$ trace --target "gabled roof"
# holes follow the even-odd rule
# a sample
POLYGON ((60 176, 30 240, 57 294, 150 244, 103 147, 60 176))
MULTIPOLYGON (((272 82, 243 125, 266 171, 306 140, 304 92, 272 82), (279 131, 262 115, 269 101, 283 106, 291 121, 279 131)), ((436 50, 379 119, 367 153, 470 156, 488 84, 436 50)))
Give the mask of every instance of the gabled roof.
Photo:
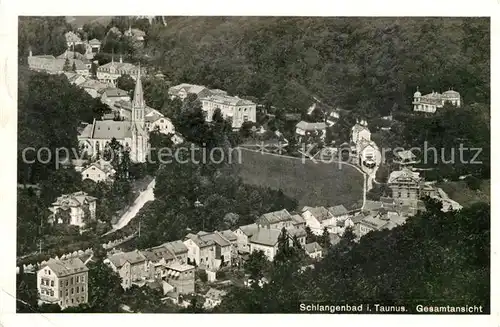
POLYGON ((88 269, 82 261, 82 260, 78 258, 74 258, 66 260, 57 260, 52 258, 47 261, 45 265, 42 265, 40 269, 48 267, 55 273, 57 277, 62 277, 77 273, 88 271, 88 269))
POLYGON ((182 90, 186 91, 188 93, 192 93, 197 95, 201 92, 205 90, 209 90, 204 86, 199 85, 184 83, 178 85, 170 87, 168 91, 168 93, 172 94, 176 94, 182 90))
POLYGON ((78 207, 87 203, 96 201, 96 198, 88 195, 88 194, 82 191, 78 191, 80 192, 71 193, 73 194, 62 195, 56 199, 56 201, 51 205, 56 206, 78 207))
POLYGON ((358 133, 365 130, 369 132, 370 132, 368 128, 365 126, 363 126, 358 123, 357 123, 352 127, 352 131, 354 134, 354 132, 358 133))
POLYGON ((200 233, 198 236, 201 240, 207 242, 212 241, 219 246, 222 247, 230 246, 231 244, 229 241, 224 238, 217 232, 213 232, 211 233, 205 233, 200 235, 200 233))
POLYGON ((407 168, 403 168, 402 170, 396 171, 391 172, 388 179, 388 183, 393 183, 398 182, 403 180, 407 180, 409 182, 413 182, 418 183, 420 180, 419 174, 418 172, 414 172, 407 168))
POLYGON ((237 241, 237 235, 235 234, 230 230, 224 230, 226 231, 221 231, 220 234, 225 238, 231 242, 237 241))
POLYGON ((308 235, 303 227, 298 228, 294 227, 289 227, 285 229, 289 235, 289 236, 293 238, 294 236, 299 238, 301 237, 305 237, 308 235))
POLYGON ((128 92, 118 88, 114 88, 110 87, 103 90, 102 91, 102 95, 106 95, 108 97, 124 97, 129 96, 128 92))
POLYGON ((296 124, 296 128, 303 129, 301 130, 308 131, 313 131, 322 130, 326 129, 327 124, 323 122, 309 123, 311 122, 301 121, 300 122, 296 124))
POLYGON ((188 248, 186 246, 182 241, 178 240, 169 242, 163 244, 166 248, 170 250, 177 255, 182 254, 188 252, 188 248))
POLYGON ((298 214, 295 214, 291 216, 292 220, 294 221, 294 225, 299 224, 304 224, 306 223, 303 217, 298 214))
POLYGON ((103 159, 99 159, 98 161, 92 163, 88 166, 86 167, 82 170, 82 174, 87 170, 92 168, 93 167, 100 170, 105 173, 109 173, 112 174, 115 172, 113 167, 110 162, 107 161, 103 159))
POLYGON ((312 242, 305 245, 304 248, 307 253, 313 253, 318 251, 322 251, 322 247, 316 242, 312 242))
POLYGON ((325 207, 321 206, 315 207, 311 207, 305 206, 302 210, 302 212, 308 211, 320 222, 327 219, 333 218, 333 216, 325 207))
POLYGON ((123 266, 128 261, 131 265, 139 263, 146 261, 146 257, 139 251, 138 250, 134 250, 134 251, 118 253, 110 256, 108 258, 111 263, 117 268, 119 268, 123 266))
POLYGON ((329 207, 328 210, 332 215, 337 217, 338 216, 347 215, 348 213, 347 209, 342 205, 336 205, 338 206, 329 207))
POLYGON ((257 224, 253 223, 254 224, 244 225, 239 227, 239 228, 247 237, 251 237, 254 233, 256 233, 259 228, 258 228, 257 224))
POLYGON ((267 222, 269 224, 273 224, 285 221, 289 221, 293 219, 292 218, 290 214, 286 209, 282 209, 282 210, 272 212, 263 214, 259 219, 259 223, 262 224, 267 222))
POLYGON ((110 139, 114 138, 118 140, 122 140, 126 138, 131 138, 132 136, 131 126, 130 122, 126 121, 109 121, 111 120, 101 121, 94 121, 94 125, 92 139, 110 139))
POLYGON ((260 228, 256 231, 256 232, 250 239, 250 243, 254 243, 267 246, 274 246, 277 244, 281 231, 276 229, 260 228))
POLYGON ((101 45, 101 42, 97 39, 95 38, 93 39, 88 42, 90 46, 91 45, 101 45))
POLYGON ((378 210, 383 207, 383 206, 382 202, 378 201, 366 200, 363 209, 363 211, 373 211, 378 210))
POLYGON ((212 239, 203 239, 199 236, 201 235, 197 235, 190 233, 186 235, 185 240, 189 239, 193 241, 198 247, 202 248, 215 245, 215 241, 212 239))

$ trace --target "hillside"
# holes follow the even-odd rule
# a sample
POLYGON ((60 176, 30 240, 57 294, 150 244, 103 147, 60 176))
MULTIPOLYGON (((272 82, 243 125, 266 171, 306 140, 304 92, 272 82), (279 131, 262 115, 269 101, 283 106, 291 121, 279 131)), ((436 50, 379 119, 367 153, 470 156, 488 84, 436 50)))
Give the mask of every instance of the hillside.
POLYGON ((343 18, 271 17, 168 17, 168 26, 156 25, 150 29, 147 42, 147 49, 173 82, 190 82, 227 90, 235 94, 256 96, 266 103, 292 111, 308 108, 314 95, 330 104, 357 111, 369 115, 386 114, 393 109, 408 110, 413 94, 419 85, 421 92, 444 91, 452 87, 460 91, 465 103, 478 102, 489 104, 489 18, 343 18))

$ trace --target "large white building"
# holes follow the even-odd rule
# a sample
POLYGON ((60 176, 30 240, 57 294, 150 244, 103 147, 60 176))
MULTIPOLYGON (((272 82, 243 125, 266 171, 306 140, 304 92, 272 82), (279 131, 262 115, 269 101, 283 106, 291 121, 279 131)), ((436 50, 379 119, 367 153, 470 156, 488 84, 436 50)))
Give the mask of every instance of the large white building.
POLYGON ((222 114, 223 118, 231 120, 233 128, 240 128, 244 122, 256 122, 256 104, 251 101, 232 96, 224 95, 212 95, 200 99, 202 103, 202 108, 206 115, 206 121, 211 122, 216 109, 220 109, 222 114))
POLYGON ((53 213, 49 219, 52 222, 73 225, 81 227, 85 226, 84 219, 86 218, 90 220, 95 220, 96 216, 96 198, 88 195, 87 193, 82 191, 71 194, 59 196, 49 209, 53 213), (68 217, 68 221, 62 221, 62 218, 57 214, 61 211, 66 211, 69 213, 68 217), (87 209, 91 217, 85 217, 87 209))
POLYGON ((134 162, 145 162, 149 146, 148 142, 149 136, 145 120, 145 111, 146 105, 144 100, 141 80, 140 75, 140 70, 138 70, 137 75, 133 101, 132 100, 131 121, 94 120, 92 124, 88 124, 78 135, 79 146, 90 155, 95 155, 97 151, 102 154, 106 146, 114 137, 121 145, 130 150, 130 159, 134 162))
POLYGON ((144 74, 146 73, 145 69, 134 65, 130 63, 124 63, 121 56, 119 62, 115 62, 113 57, 111 62, 103 65, 97 68, 97 79, 102 82, 111 84, 116 86, 116 80, 120 77, 124 75, 130 75, 134 80, 139 75, 139 71, 141 71, 140 73, 144 74))
POLYGON ((413 106, 413 110, 415 111, 431 113, 435 113, 438 108, 442 108, 446 102, 448 102, 455 106, 460 107, 461 103, 460 96, 459 92, 455 91, 451 89, 441 94, 437 92, 431 91, 433 92, 422 96, 417 87, 417 90, 414 94, 413 106))

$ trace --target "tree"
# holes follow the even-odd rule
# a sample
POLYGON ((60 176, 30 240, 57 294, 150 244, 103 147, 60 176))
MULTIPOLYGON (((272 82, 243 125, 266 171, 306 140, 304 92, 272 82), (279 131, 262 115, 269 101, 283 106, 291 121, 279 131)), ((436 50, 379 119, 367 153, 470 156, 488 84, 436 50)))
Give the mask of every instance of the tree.
POLYGON ((121 286, 121 279, 117 273, 116 273, 108 266, 101 261, 93 262, 88 266, 89 270, 88 283, 88 296, 89 304, 92 308, 93 312, 105 312, 114 313, 119 312, 121 294, 123 294, 123 290, 121 286), (113 293, 113 297, 109 295, 113 293))
POLYGON ((325 249, 328 249, 330 246, 330 234, 327 228, 325 227, 323 230, 323 232, 319 240, 319 244, 325 249))
POLYGON ((76 72, 77 68, 76 70, 76 65, 75 61, 73 61, 72 66, 72 72, 76 72))
POLYGON ((266 256, 263 251, 253 251, 249 256, 248 260, 245 262, 244 267, 246 273, 250 274, 250 279, 257 281, 261 280, 265 275, 265 274, 269 269, 269 262, 266 256))
POLYGON ((117 89, 118 88, 124 90, 130 93, 134 90, 136 82, 135 81, 130 75, 126 74, 122 75, 116 80, 117 89))

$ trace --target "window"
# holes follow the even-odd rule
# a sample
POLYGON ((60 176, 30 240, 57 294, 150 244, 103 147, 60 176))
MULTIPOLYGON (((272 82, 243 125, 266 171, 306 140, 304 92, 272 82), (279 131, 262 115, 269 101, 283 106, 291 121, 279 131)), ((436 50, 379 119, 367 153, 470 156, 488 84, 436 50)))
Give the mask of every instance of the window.
POLYGON ((402 196, 400 191, 399 193, 398 191, 398 197, 400 198, 402 196))
POLYGON ((65 295, 67 298, 68 294, 68 289, 66 289, 65 291, 65 295))
POLYGON ((81 291, 83 294, 84 290, 84 286, 81 286, 81 291))
POLYGON ((76 292, 78 295, 79 291, 79 286, 77 286, 76 288, 76 292))
POLYGON ((65 285, 66 286, 68 286, 69 281, 67 279, 65 285))
POLYGON ((76 283, 79 283, 79 276, 77 276, 76 279, 76 283))
POLYGON ((51 283, 51 287, 54 287, 54 281, 49 282, 51 283))
POLYGON ((48 274, 51 275, 51 271, 49 270, 48 269, 48 274))
POLYGON ((63 281, 60 281, 59 284, 60 287, 63 287, 63 281))
POLYGON ((74 299, 72 297, 71 299, 71 303, 73 304, 74 303, 74 299))
POLYGON ((72 285, 74 284, 74 279, 75 278, 71 277, 70 282, 71 286, 72 285))
POLYGON ((410 192, 408 192, 407 195, 408 198, 410 198, 410 192))
POLYGON ((71 295, 75 294, 74 293, 74 288, 71 288, 71 295))
POLYGON ((61 299, 62 295, 62 291, 59 291, 59 296, 61 299))

